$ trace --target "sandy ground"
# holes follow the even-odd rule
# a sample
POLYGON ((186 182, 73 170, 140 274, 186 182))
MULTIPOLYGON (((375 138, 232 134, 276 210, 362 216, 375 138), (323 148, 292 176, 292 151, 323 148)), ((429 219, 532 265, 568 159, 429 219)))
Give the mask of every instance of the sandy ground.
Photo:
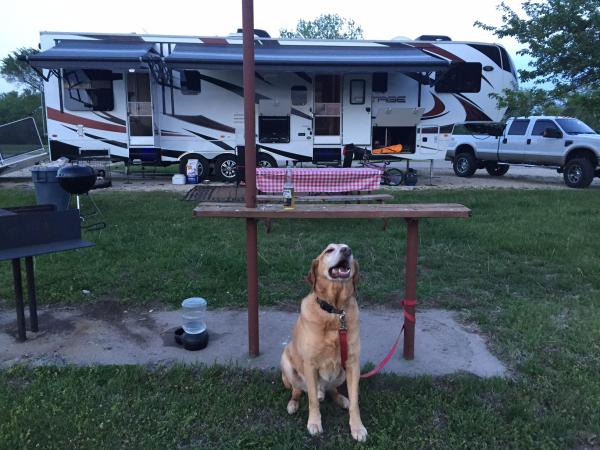
MULTIPOLYGON (((18 364, 25 364, 33 366, 50 364, 54 365, 129 364, 218 363, 265 369, 277 368, 283 347, 290 339, 297 313, 263 308, 260 313, 260 355, 256 358, 248 357, 246 312, 242 310, 208 310, 206 318, 210 339, 208 347, 201 351, 186 351, 174 342, 174 331, 181 322, 179 311, 125 311, 118 302, 101 301, 78 308, 42 307, 39 316, 40 332, 34 333, 28 332, 28 340, 22 343, 16 342, 16 320, 14 310, 0 308, 0 368, 18 364)), ((482 337, 461 325, 455 313, 441 310, 426 310, 417 312, 415 359, 409 362, 402 358, 402 343, 384 371, 408 375, 442 375, 460 372, 468 372, 482 377, 507 376, 509 371, 487 349, 482 337)), ((361 310, 362 365, 368 362, 376 364, 385 356, 399 334, 403 318, 401 310, 361 310)))
MULTIPOLYGON (((399 190, 485 188, 506 189, 569 189, 564 184, 563 177, 553 169, 534 167, 521 167, 513 166, 505 176, 499 177, 490 177, 485 170, 478 170, 472 178, 460 178, 454 175, 450 162, 444 161, 435 161, 433 169, 433 176, 430 183, 429 174, 429 163, 421 162, 412 163, 411 167, 418 171, 418 183, 416 187, 397 186, 393 188, 389 186, 385 189, 399 190)), ((113 179, 113 188, 95 191, 100 194, 111 190, 130 191, 171 191, 184 193, 191 189, 192 185, 172 185, 170 176, 162 175, 147 175, 145 179, 137 175, 128 179, 123 174, 114 174, 113 179)), ((0 177, 0 188, 32 188, 30 170, 26 169, 0 177)), ((600 179, 595 178, 589 189, 600 190, 600 179)), ((203 183, 211 186, 221 186, 225 183, 211 181, 203 183)), ((396 163, 392 165, 401 169, 406 167, 404 163, 396 163)))

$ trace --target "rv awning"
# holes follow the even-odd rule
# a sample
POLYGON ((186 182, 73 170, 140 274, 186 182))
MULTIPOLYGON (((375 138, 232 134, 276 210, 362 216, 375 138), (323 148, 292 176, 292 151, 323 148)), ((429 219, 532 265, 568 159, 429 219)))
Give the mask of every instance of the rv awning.
POLYGON ((34 68, 41 69, 126 69, 140 67, 145 62, 160 58, 153 48, 153 43, 141 42, 114 42, 98 40, 80 41, 66 40, 59 42, 56 46, 34 55, 28 56, 27 60, 34 68))
MULTIPOLYGON (((449 61, 431 56, 419 49, 405 45, 342 46, 324 45, 279 45, 270 47, 255 46, 255 62, 257 70, 292 71, 368 71, 421 72, 430 72, 448 69, 449 61)), ((167 67, 177 69, 229 69, 242 66, 242 45, 192 44, 177 44, 173 52, 164 59, 167 67)))

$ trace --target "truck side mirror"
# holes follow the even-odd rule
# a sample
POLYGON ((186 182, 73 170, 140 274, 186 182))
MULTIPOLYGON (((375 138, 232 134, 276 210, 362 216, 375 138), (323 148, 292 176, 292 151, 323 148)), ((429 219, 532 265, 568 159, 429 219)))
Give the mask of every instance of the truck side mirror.
POLYGON ((562 138, 563 136, 561 131, 555 128, 546 128, 543 133, 543 137, 550 138, 562 138))

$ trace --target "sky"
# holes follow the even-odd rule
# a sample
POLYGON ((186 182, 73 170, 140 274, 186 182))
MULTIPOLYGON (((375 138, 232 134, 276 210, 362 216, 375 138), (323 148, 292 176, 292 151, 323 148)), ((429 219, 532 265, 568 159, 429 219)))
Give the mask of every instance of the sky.
MULTIPOLYGON (((242 21, 241 10, 242 0, 195 1, 181 0, 170 2, 142 2, 122 0, 104 0, 97 2, 78 2, 62 0, 20 2, 15 0, 7 0, 2 7, 3 18, 0 33, 0 59, 18 47, 38 47, 40 31, 54 31, 164 34, 206 36, 226 35, 241 27, 242 21)), ((412 39, 424 34, 446 35, 456 40, 502 43, 514 59, 517 68, 526 68, 527 60, 515 54, 521 47, 516 41, 509 39, 500 40, 491 33, 473 26, 476 20, 496 26, 501 24, 501 13, 495 8, 501 0, 430 0, 426 1, 372 0, 365 2, 342 0, 254 0, 254 27, 266 30, 273 37, 278 37, 280 28, 293 29, 299 19, 311 20, 322 14, 337 14, 353 20, 363 28, 364 38, 385 40, 400 36, 412 39)), ((508 5, 522 15, 521 0, 504 0, 508 5)), ((0 93, 15 88, 0 78, 0 93)))

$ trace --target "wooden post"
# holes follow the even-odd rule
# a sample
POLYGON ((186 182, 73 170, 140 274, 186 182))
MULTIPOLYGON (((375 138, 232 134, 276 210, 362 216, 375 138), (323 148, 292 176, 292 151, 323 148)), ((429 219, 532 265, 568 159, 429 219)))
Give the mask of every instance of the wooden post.
POLYGON ((31 331, 34 332, 39 332, 38 324, 37 305, 35 287, 35 278, 34 273, 33 256, 25 257, 26 276, 27 282, 28 297, 29 305, 29 316, 31 331))
POLYGON ((404 308, 404 340, 403 355, 405 359, 410 360, 414 359, 415 321, 416 290, 417 284, 418 235, 418 219, 406 219, 407 225, 406 259, 405 270, 405 291, 403 304, 404 308))
POLYGON ((26 340, 26 327, 24 313, 23 293, 22 286, 21 266, 19 257, 12 260, 13 278, 14 282, 15 298, 17 318, 18 341, 23 342, 26 340))
MULTIPOLYGON (((255 126, 255 78, 253 0, 242 0, 243 38, 243 76, 244 98, 244 123, 245 175, 246 184, 245 191, 245 203, 248 208, 256 208, 256 159, 255 126)), ((246 218, 247 274, 248 327, 249 351, 250 356, 258 356, 259 352, 258 294, 257 241, 257 219, 246 218)))

